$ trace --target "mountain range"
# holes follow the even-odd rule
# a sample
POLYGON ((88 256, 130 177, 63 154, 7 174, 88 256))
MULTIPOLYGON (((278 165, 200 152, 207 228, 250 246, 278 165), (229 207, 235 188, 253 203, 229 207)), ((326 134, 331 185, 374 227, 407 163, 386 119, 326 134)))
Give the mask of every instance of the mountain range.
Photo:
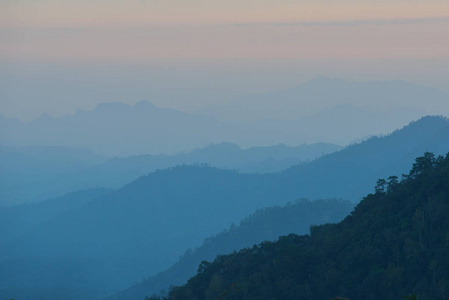
POLYGON ((225 169, 230 169, 250 173, 257 173, 278 172, 291 166, 310 161, 319 157, 342 149, 343 147, 333 144, 319 143, 292 147, 281 144, 268 147, 254 147, 242 150, 238 145, 230 143, 219 144, 211 144, 203 148, 195 149, 189 152, 170 155, 142 155, 107 158, 99 155, 88 149, 52 146, 38 146, 16 147, 0 146, 0 205, 4 206, 26 202, 35 202, 84 189, 100 187, 118 188, 138 178, 158 169, 164 169, 180 165, 200 165, 205 164, 225 169))
POLYGON ((237 120, 242 121, 268 119, 278 119, 291 120, 303 117, 316 115, 322 110, 345 105, 367 111, 376 112, 418 112, 425 115, 441 113, 448 114, 447 101, 449 95, 435 88, 417 85, 402 81, 353 81, 337 78, 319 77, 306 81, 293 87, 262 94, 251 94, 221 105, 210 106, 199 111, 199 113, 212 116, 221 120, 237 120), (408 99, 405 105, 403 99, 408 99))
POLYGON ((305 143, 323 142, 346 145, 361 137, 388 133, 424 115, 433 114, 449 114, 447 103, 449 96, 439 90, 398 81, 357 82, 321 77, 301 84, 293 88, 260 95, 250 95, 219 107, 202 109, 193 113, 182 112, 177 110, 157 107, 147 101, 142 101, 132 106, 118 102, 100 104, 91 111, 78 111, 74 114, 56 118, 45 115, 27 124, 15 119, 0 118, 0 143, 9 146, 43 145, 48 146, 87 147, 105 156, 123 156, 145 154, 176 153, 202 147, 211 143, 232 142, 247 148, 253 146, 266 146, 281 143, 289 145, 299 145, 305 143))
POLYGON ((369 194, 358 204, 353 212, 339 223, 311 227, 310 234, 300 236, 293 234, 281 237, 275 242, 266 242, 226 255, 220 255, 212 262, 204 261, 199 265, 197 275, 193 277, 183 286, 173 287, 167 297, 153 296, 145 299, 196 299, 200 300, 219 299, 229 300, 234 299, 377 299, 446 299, 449 286, 448 218, 449 208, 449 155, 437 157, 428 152, 416 159, 410 172, 401 179, 391 177, 382 185, 377 184, 375 193, 369 194))
POLYGON ((221 105, 214 105, 201 109, 197 113, 244 127, 248 127, 255 131, 262 130, 265 134, 265 142, 270 141, 273 136, 282 138, 284 143, 290 144, 299 139, 306 141, 321 141, 346 145, 358 138, 372 135, 387 134, 424 115, 449 115, 448 101, 449 95, 435 88, 417 85, 402 81, 352 81, 336 78, 329 78, 321 76, 290 88, 262 94, 252 94, 221 105))
POLYGON ((1 137, 1 142, 6 145, 17 146, 36 145, 82 147, 87 147, 103 155, 111 156, 136 154, 137 153, 166 153, 184 151, 202 146, 211 143, 215 143, 230 140, 232 130, 230 126, 210 118, 184 113, 171 109, 158 108, 147 101, 142 101, 132 106, 118 102, 99 104, 93 111, 78 110, 74 115, 68 115, 58 118, 53 118, 46 114, 27 124, 17 125, 17 120, 3 119, 3 133, 1 137))
MULTIPOLYGON (((2 258, 0 265, 3 291, 26 282, 40 285, 50 291, 64 289, 77 291, 86 297, 100 297, 125 288, 143 278, 162 271, 172 265, 185 250, 200 245, 204 239, 243 219, 257 209, 286 203, 304 197, 312 199, 341 198, 357 202, 366 194, 372 191, 372 186, 378 179, 393 175, 401 176, 420 153, 431 151, 441 154, 449 150, 449 120, 442 117, 425 117, 387 136, 371 138, 363 142, 324 156, 305 164, 295 166, 279 173, 257 174, 247 174, 205 166, 180 166, 153 172, 134 181, 117 190, 108 192, 77 207, 63 212, 8 240, 0 249, 2 258)), ((36 286, 28 283, 27 288, 33 290, 36 286)))

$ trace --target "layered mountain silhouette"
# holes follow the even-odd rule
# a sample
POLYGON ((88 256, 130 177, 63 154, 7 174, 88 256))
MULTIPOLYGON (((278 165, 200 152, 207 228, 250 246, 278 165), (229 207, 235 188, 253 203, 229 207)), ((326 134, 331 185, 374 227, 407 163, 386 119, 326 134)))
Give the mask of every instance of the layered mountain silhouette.
POLYGON ((147 101, 142 101, 132 106, 120 103, 109 103, 99 104, 93 111, 84 111, 80 110, 74 114, 59 118, 55 118, 45 115, 27 124, 17 126, 17 119, 11 124, 3 118, 4 127, 1 142, 7 145, 36 145, 59 146, 88 147, 104 155, 127 155, 135 153, 157 153, 187 150, 205 145, 212 142, 216 143, 225 140, 230 140, 231 134, 236 128, 210 118, 180 112, 175 110, 158 108, 147 101))
POLYGON ((125 157, 118 157, 107 159, 87 149, 79 148, 40 146, 14 147, 0 146, 0 174, 2 179, 0 183, 0 207, 25 202, 35 202, 78 190, 99 187, 118 188, 138 178, 156 170, 182 165, 205 164, 221 168, 236 170, 240 172, 256 173, 277 172, 297 164, 307 162, 322 156, 342 149, 342 147, 333 144, 319 143, 292 147, 281 144, 268 147, 255 147, 242 150, 238 145, 230 143, 211 144, 204 148, 199 148, 188 152, 171 155, 140 155, 125 157))
POLYGON ((81 293, 84 298, 102 296, 124 288, 142 279, 165 269, 174 263, 185 250, 200 245, 204 239, 221 231, 232 223, 237 223, 257 209, 275 205, 280 205, 305 197, 312 199, 341 198, 356 202, 372 190, 377 179, 405 173, 418 153, 445 151, 449 148, 449 120, 442 117, 425 117, 385 137, 376 137, 305 164, 293 167, 280 173, 260 174, 244 174, 234 171, 202 166, 181 166, 154 172, 140 178, 115 191, 57 215, 9 241, 0 249, 2 258, 0 265, 3 291, 19 286, 32 290, 41 284, 48 292, 63 288, 81 293))
POLYGON ((381 137, 373 137, 361 143, 349 146, 343 150, 327 155, 308 164, 293 167, 280 174, 281 182, 294 186, 306 197, 322 197, 331 193, 335 196, 357 201, 365 194, 376 180, 393 174, 400 177, 402 173, 406 173, 414 158, 427 151, 435 152, 437 155, 446 153, 449 148, 448 119, 443 117, 428 116, 410 124, 400 130, 396 130, 392 134, 381 137))
POLYGON ((242 121, 266 119, 287 119, 292 120, 301 117, 316 115, 324 109, 330 109, 344 105, 348 107, 358 108, 358 114, 364 111, 379 112, 397 112, 402 111, 403 113, 418 112, 424 114, 449 113, 447 106, 448 95, 435 88, 421 86, 402 81, 351 81, 342 79, 319 76, 294 87, 263 94, 254 94, 246 96, 221 106, 212 106, 199 112, 222 120, 238 120, 242 121), (406 104, 403 99, 407 99, 406 104))
POLYGON ((211 144, 203 148, 195 149, 189 152, 170 155, 139 155, 120 158, 113 158, 86 171, 82 177, 92 178, 92 181, 102 186, 118 186, 124 184, 158 169, 164 169, 180 165, 205 165, 237 171, 241 173, 262 173, 279 172, 294 165, 306 163, 330 153, 343 149, 343 147, 333 144, 325 143, 305 144, 295 147, 288 146, 281 144, 265 147, 253 147, 246 149, 241 149, 238 145, 231 143, 222 143, 218 144, 211 144))
POLYGON ((14 146, 38 145, 55 146, 86 147, 106 156, 121 156, 142 154, 175 153, 226 141, 238 144, 245 148, 257 145, 264 146, 282 143, 290 145, 299 145, 304 143, 327 142, 343 145, 363 136, 389 133, 424 115, 431 114, 449 114, 447 103, 449 96, 439 90, 398 81, 355 82, 338 79, 318 78, 289 89, 262 95, 252 95, 232 102, 226 106, 216 108, 214 112, 209 109, 205 109, 194 114, 156 107, 147 101, 142 101, 132 106, 120 103, 99 104, 93 111, 79 111, 72 115, 56 118, 44 115, 26 125, 15 119, 0 118, 0 142, 5 145, 14 146))
POLYGON ((279 238, 276 242, 268 242, 227 255, 218 256, 213 262, 202 262, 199 266, 197 275, 189 280, 185 286, 173 288, 168 297, 153 296, 149 299, 329 299, 446 299, 449 285, 448 219, 449 207, 449 154, 436 158, 432 153, 427 153, 417 159, 411 170, 401 181, 391 177, 381 185, 376 185, 376 193, 367 195, 353 212, 340 223, 312 227, 309 235, 300 236, 293 234, 279 238))
POLYGON ((292 88, 276 91, 270 93, 249 95, 232 102, 202 109, 198 113, 257 130, 262 130, 265 134, 265 142, 270 141, 272 137, 280 137, 284 143, 291 144, 297 139, 308 141, 316 140, 340 144, 347 144, 356 139, 365 136, 389 133, 422 116, 432 114, 438 114, 449 115, 448 101, 449 95, 435 88, 420 86, 401 81, 367 81, 363 82, 351 81, 335 78, 318 77, 292 88))

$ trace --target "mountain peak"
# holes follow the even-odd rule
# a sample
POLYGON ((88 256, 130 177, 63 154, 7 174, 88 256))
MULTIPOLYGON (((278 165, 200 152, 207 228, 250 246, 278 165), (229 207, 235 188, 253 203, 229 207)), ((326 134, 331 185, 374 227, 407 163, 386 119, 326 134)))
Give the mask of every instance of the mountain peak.
POLYGON ((402 131, 412 130, 416 131, 417 130, 425 134, 426 132, 430 132, 437 131, 443 128, 444 127, 449 126, 449 119, 443 116, 428 115, 423 117, 416 121, 411 122, 405 127, 404 127, 402 131))
POLYGON ((146 100, 143 100, 138 102, 132 107, 136 108, 141 109, 152 109, 156 108, 156 106, 150 102, 146 100))
POLYGON ((449 125, 449 118, 445 117, 446 116, 434 115, 426 115, 428 116, 423 116, 423 117, 416 121, 411 122, 410 124, 419 123, 436 123, 449 125))

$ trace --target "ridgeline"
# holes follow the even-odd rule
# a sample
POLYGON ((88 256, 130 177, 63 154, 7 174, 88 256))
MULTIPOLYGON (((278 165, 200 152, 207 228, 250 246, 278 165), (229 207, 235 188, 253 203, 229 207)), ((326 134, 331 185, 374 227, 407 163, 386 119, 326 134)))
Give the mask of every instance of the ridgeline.
POLYGON ((400 180, 395 176, 377 181, 374 193, 366 196, 349 216, 339 223, 311 227, 310 235, 290 235, 281 237, 275 242, 268 242, 227 255, 219 256, 212 262, 203 261, 199 267, 197 275, 190 279, 186 285, 173 288, 166 297, 153 296, 147 299, 193 300, 270 299, 343 299, 376 299, 395 300, 404 298, 424 300, 449 298, 449 207, 449 155, 436 157, 428 152, 416 159, 410 172, 400 180))

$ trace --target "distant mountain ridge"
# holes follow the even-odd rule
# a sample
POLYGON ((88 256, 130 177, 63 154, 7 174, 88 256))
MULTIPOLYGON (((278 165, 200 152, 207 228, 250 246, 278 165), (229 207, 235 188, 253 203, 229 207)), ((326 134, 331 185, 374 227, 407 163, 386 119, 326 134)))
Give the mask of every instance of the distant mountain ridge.
POLYGON ((352 81, 335 78, 328 78, 320 76, 291 88, 263 94, 248 95, 231 102, 202 109, 197 113, 244 126, 248 126, 254 130, 263 130, 268 140, 272 136, 283 138, 283 143, 291 143, 293 138, 309 141, 313 140, 340 144, 345 145, 363 136, 387 134, 404 125, 423 116, 440 114, 449 115, 449 95, 437 89, 413 84, 401 81, 352 81))
POLYGON ((337 145, 325 143, 305 144, 299 146, 293 147, 280 144, 274 146, 264 147, 253 147, 246 149, 241 149, 238 145, 231 143, 220 143, 218 144, 211 144, 203 148, 196 149, 189 152, 172 155, 139 155, 120 158, 113 158, 88 170, 83 176, 95 178, 99 178, 98 184, 102 186, 110 186, 112 182, 117 186, 122 185, 141 176, 143 176, 158 169, 163 169, 180 165, 199 165, 203 164, 224 169, 235 170, 241 173, 262 173, 279 172, 294 165, 306 163, 327 154, 343 149, 343 147, 337 145), (111 180, 115 173, 117 178, 111 180))
POLYGON ((373 112, 386 111, 394 109, 396 114, 399 111, 418 110, 423 114, 449 113, 447 102, 449 95, 435 88, 417 85, 403 81, 353 81, 337 78, 320 76, 304 82, 293 87, 268 93, 248 95, 228 104, 223 104, 223 107, 215 107, 215 111, 202 110, 200 113, 213 116, 221 120, 231 120, 236 119, 240 120, 281 119, 291 120, 300 117, 310 117, 325 109, 329 110, 341 106, 345 106, 373 112), (250 113, 252 107, 256 108, 250 113), (220 111, 226 113, 220 115, 220 111))
POLYGON ((221 168, 237 170, 241 172, 253 172, 257 173, 278 172, 291 166, 309 161, 343 148, 333 144, 319 143, 292 147, 280 144, 268 147, 255 147, 243 150, 238 145, 230 143, 211 144, 204 148, 198 148, 189 152, 170 155, 140 155, 107 159, 88 149, 78 148, 40 146, 14 147, 0 146, 0 174, 2 178, 0 182, 0 207, 25 202, 34 202, 83 189, 100 187, 117 188, 138 178, 158 169, 163 169, 180 165, 205 164, 221 168))
POLYGON ((369 191, 370 183, 374 182, 379 178, 394 174, 398 176, 407 172, 407 167, 413 162, 414 158, 427 151, 433 152, 438 155, 446 153, 449 148, 449 119, 441 116, 427 116, 411 123, 403 128, 383 137, 373 137, 363 142, 349 146, 343 150, 325 156, 308 164, 293 167, 280 174, 281 182, 294 186, 306 197, 322 197, 332 190, 336 196, 355 201, 360 200, 364 192, 369 191), (358 199, 353 198, 355 194, 359 194, 358 199), (326 189, 321 188, 326 185, 326 189))
POLYGON ((159 108, 146 101, 142 101, 132 106, 117 102, 100 104, 92 111, 78 111, 72 115, 67 115, 60 118, 55 118, 45 115, 27 124, 17 127, 17 121, 8 123, 8 119, 3 118, 4 127, 0 142, 9 145, 62 145, 76 147, 88 147, 104 155, 114 155, 136 153, 169 152, 192 149, 213 142, 219 142, 230 139, 234 127, 210 118, 181 112, 176 110, 159 108))
POLYGON ((205 108, 195 113, 189 113, 157 107, 146 101, 142 101, 132 106, 118 102, 100 104, 91 111, 79 111, 74 114, 56 118, 44 115, 30 123, 24 124, 17 120, 0 118, 0 143, 13 146, 36 145, 82 147, 87 147, 105 156, 122 156, 142 154, 175 153, 205 146, 210 143, 232 142, 247 147, 258 145, 264 146, 282 143, 292 145, 321 142, 345 145, 362 136, 385 134, 425 115, 434 114, 449 115, 448 95, 434 88, 424 87, 398 81, 357 82, 338 79, 318 78, 299 85, 293 88, 260 95, 250 95, 214 108, 205 108))

